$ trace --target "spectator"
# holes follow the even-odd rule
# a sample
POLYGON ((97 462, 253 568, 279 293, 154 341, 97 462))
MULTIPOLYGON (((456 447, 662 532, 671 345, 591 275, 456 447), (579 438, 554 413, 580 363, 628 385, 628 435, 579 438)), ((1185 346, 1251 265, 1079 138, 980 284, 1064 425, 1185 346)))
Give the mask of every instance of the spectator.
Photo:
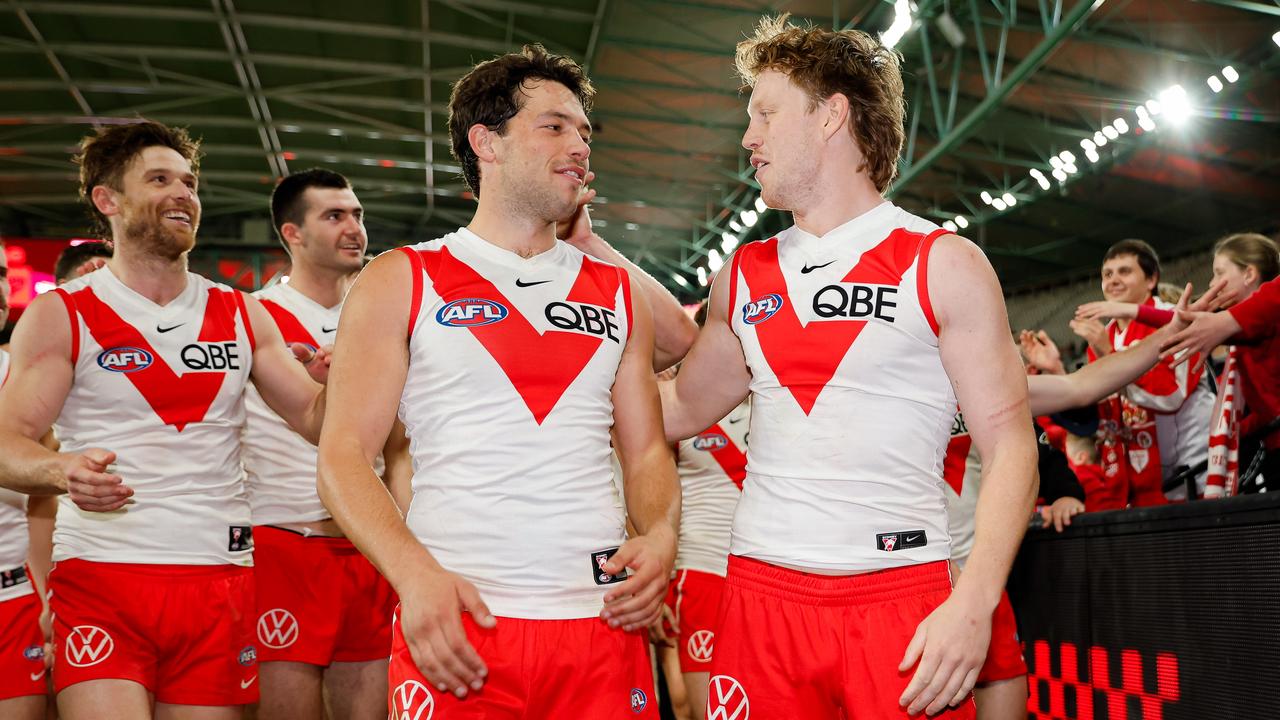
POLYGON ((112 256, 112 248, 108 243, 95 241, 69 246, 60 253, 56 261, 54 272, 56 285, 61 285, 102 267, 107 259, 112 256))

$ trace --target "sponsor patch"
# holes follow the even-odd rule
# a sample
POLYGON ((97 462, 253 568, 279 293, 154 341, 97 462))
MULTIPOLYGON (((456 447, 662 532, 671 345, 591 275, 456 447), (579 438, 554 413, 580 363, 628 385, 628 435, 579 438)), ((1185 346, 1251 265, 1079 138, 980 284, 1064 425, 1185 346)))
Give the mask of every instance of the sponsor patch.
POLYGON ((132 347, 115 347, 101 351, 97 358, 97 364, 103 369, 114 372, 125 373, 131 373, 145 369, 151 365, 154 359, 151 353, 140 348, 132 347))
POLYGON ((640 714, 647 706, 648 702, 646 693, 642 690, 638 688, 632 688, 630 695, 630 706, 633 713, 640 714))
POLYGON ((880 533, 876 535, 877 550, 889 552, 927 546, 927 537, 924 530, 913 530, 888 533, 880 533))
POLYGON ((591 568, 596 585, 604 585, 617 583, 626 579, 627 575, 625 570, 620 574, 616 575, 608 573, 604 571, 604 565, 618 552, 619 548, 615 547, 591 553, 591 568))
POLYGON ((479 298, 466 298, 452 301, 441 307, 436 314, 436 319, 439 324, 451 327, 476 327, 495 323, 504 319, 510 313, 504 305, 490 300, 479 298))
POLYGON ((692 445, 694 449, 704 451, 714 451, 728 446, 728 438, 719 433, 709 432, 697 436, 693 441, 692 445))
POLYGON ((44 652, 42 647, 38 645, 32 645, 27 647, 23 651, 23 657, 28 660, 33 661, 37 661, 42 660, 44 656, 44 652))
POLYGON ((743 322, 748 325, 754 325, 769 319, 781 309, 784 301, 781 296, 775 293, 771 293, 744 305, 742 310, 743 322))
POLYGON ((238 663, 243 666, 249 666, 254 665, 257 661, 256 647, 251 645, 245 647, 239 654, 238 659, 238 663))

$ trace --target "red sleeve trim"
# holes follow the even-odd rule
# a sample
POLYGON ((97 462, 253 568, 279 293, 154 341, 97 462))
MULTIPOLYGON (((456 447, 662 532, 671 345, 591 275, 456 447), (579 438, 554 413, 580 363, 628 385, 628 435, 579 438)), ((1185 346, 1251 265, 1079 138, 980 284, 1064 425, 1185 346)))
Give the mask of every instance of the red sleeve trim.
POLYGON ((73 367, 77 364, 80 348, 80 341, 79 320, 78 315, 73 298, 64 290, 59 288, 54 290, 62 300, 67 310, 69 316, 71 332, 71 344, 70 359, 73 367))
POLYGON ((926 236, 922 243, 918 253, 917 276, 918 299, 924 315, 935 336, 939 333, 940 328, 933 309, 928 289, 928 258, 933 245, 937 238, 948 233, 946 229, 941 228, 926 236))
POLYGON ((250 317, 244 297, 244 292, 235 289, 234 295, 238 310, 241 315, 249 343, 251 347, 251 352, 256 352, 256 339, 250 317))
POLYGON ((736 290, 738 283, 740 259, 744 249, 740 247, 733 255, 730 265, 730 279, 729 298, 726 321, 732 329, 733 318, 736 308, 736 290))
POLYGON ((627 330, 627 341, 630 339, 634 325, 634 320, 630 274, 625 269, 619 268, 618 271, 621 277, 621 284, 623 295, 623 301, 627 318, 628 329, 627 330))
POLYGON ((412 289, 411 304, 406 337, 411 337, 418 318, 423 296, 423 277, 425 270, 423 260, 417 251, 408 247, 397 248, 409 257, 412 270, 412 289))
POLYGON ((1174 317, 1174 311, 1158 308, 1152 305, 1146 305, 1144 304, 1137 307, 1136 321, 1145 325, 1158 328, 1162 327, 1172 321, 1174 317))

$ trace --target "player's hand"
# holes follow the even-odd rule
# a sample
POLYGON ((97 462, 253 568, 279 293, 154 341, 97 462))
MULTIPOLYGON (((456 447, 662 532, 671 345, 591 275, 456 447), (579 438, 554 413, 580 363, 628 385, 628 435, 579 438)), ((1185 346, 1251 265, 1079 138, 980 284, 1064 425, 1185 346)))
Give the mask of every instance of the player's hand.
POLYGON ((594 239, 588 205, 597 195, 597 191, 589 186, 596 176, 594 172, 588 171, 582 187, 579 192, 578 200, 574 210, 569 216, 557 222, 556 229, 556 237, 586 252, 588 243, 594 239))
POLYGON ((653 644, 668 647, 675 647, 677 638, 679 633, 678 622, 674 612, 665 602, 661 605, 659 618, 649 626, 650 639, 653 644))
POLYGON ((631 575, 621 583, 613 586, 604 596, 605 605, 600 616, 612 627, 619 627, 628 632, 651 625, 659 617, 667 589, 675 554, 675 537, 673 531, 656 529, 648 533, 629 539, 602 568, 606 573, 619 574, 626 568, 631 575))
POLYGON ((304 365, 312 379, 321 384, 326 384, 332 356, 333 345, 327 345, 315 350, 302 343, 291 343, 290 348, 295 358, 304 365))
POLYGON ((65 453, 61 454, 67 492, 72 501, 84 511, 107 512, 116 510, 125 505, 135 492, 124 484, 121 476, 109 471, 109 466, 116 461, 115 453, 99 448, 89 448, 78 453, 65 453))
POLYGON ((1229 312, 1196 312, 1179 310, 1177 316, 1179 321, 1187 326, 1161 343, 1161 359, 1182 355, 1177 360, 1181 362, 1197 354, 1198 356, 1192 371, 1198 371, 1212 350, 1232 336, 1241 331, 1241 327, 1229 312))
POLYGON ((1242 300, 1235 291, 1228 289, 1228 280, 1224 277, 1212 282, 1204 294, 1189 306, 1192 311, 1216 311, 1230 307, 1242 300))
POLYGON ((954 593, 920 623, 898 668, 903 673, 916 665, 916 671, 899 701, 911 716, 923 711, 930 715, 937 714, 949 706, 956 706, 964 700, 975 685, 990 643, 992 610, 983 608, 969 597, 954 593))
POLYGON ((1086 341, 1098 356, 1109 354, 1112 350, 1104 324, 1095 319, 1072 319, 1068 324, 1071 330, 1077 335, 1086 341))
POLYGON ((1096 301, 1083 304, 1077 307, 1075 314, 1075 319, 1085 319, 1100 320, 1104 318, 1111 319, 1133 319, 1137 317, 1137 304, 1131 303, 1104 301, 1096 301))
POLYGON ((1034 333, 1028 330, 1024 330, 1019 333, 1019 343, 1022 351, 1028 362, 1039 371, 1054 374, 1065 374, 1065 369, 1062 363, 1059 349, 1045 331, 1041 330, 1034 333))
POLYGON ((1078 499, 1068 496, 1057 499, 1053 504, 1041 508, 1042 526, 1047 528, 1052 525, 1058 532, 1062 532, 1065 526, 1070 526, 1072 517, 1085 511, 1085 504, 1078 499))
POLYGON ((496 626, 496 619, 482 600, 475 586, 458 575, 441 570, 419 574, 413 586, 400 589, 400 621, 405 640, 415 664, 430 684, 442 692, 451 692, 460 698, 482 687, 488 671, 484 662, 466 637, 461 618, 462 612, 469 612, 476 624, 485 629, 496 626))

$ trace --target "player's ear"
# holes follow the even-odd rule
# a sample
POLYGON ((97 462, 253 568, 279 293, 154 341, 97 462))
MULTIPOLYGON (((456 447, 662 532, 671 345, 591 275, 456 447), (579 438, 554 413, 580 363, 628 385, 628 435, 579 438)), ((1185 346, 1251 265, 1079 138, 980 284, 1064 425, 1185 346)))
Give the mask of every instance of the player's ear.
POLYGON ((496 133, 484 125, 476 123, 468 131, 468 141, 473 151, 482 162, 493 162, 497 159, 494 144, 496 133))

